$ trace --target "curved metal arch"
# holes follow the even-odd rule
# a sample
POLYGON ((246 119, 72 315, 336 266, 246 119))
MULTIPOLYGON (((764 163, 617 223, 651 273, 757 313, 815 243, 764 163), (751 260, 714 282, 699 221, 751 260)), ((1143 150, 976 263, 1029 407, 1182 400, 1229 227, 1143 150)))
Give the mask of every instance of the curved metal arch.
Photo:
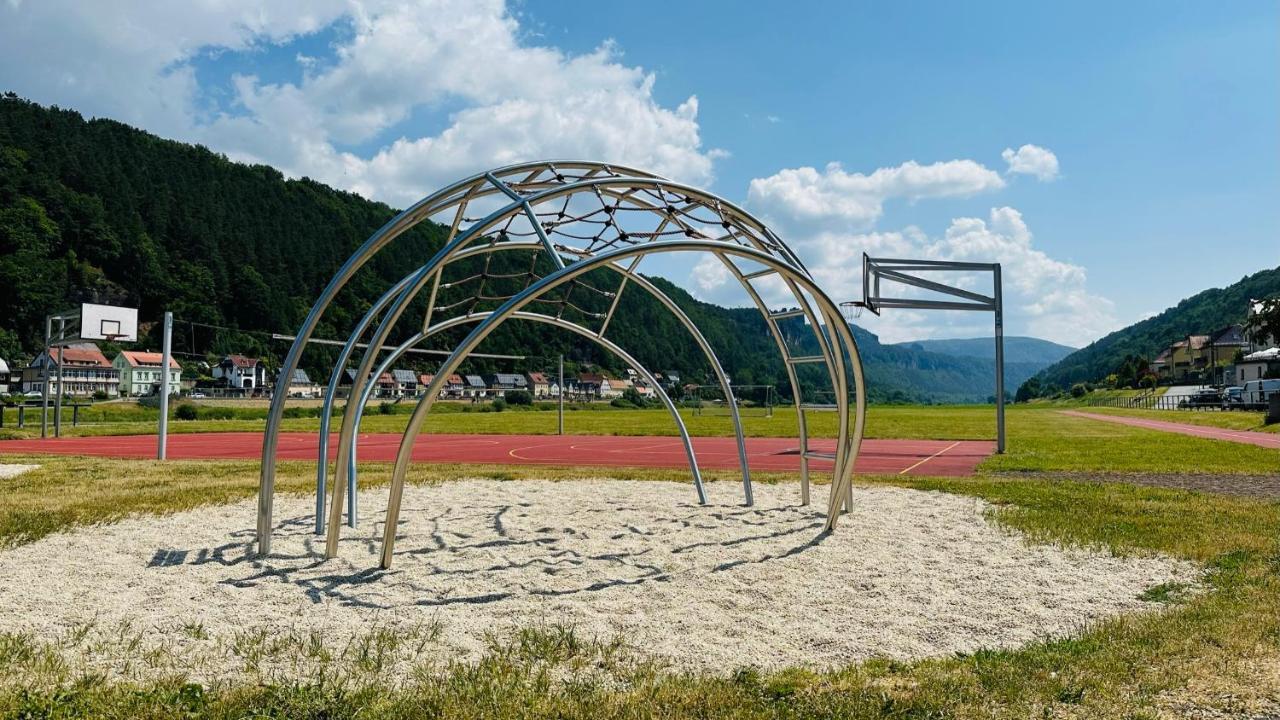
MULTIPOLYGON (((539 322, 576 333, 596 343, 638 371, 654 389, 664 406, 672 416, 685 449, 699 502, 705 505, 707 501, 704 485, 690 436, 675 404, 661 387, 653 373, 617 344, 584 327, 556 317, 538 313, 516 312, 511 315, 512 319, 539 322)), ((492 313, 485 312, 460 316, 444 321, 426 331, 419 332, 392 350, 374 372, 374 377, 379 377, 411 349, 439 332, 469 323, 481 322, 492 313)), ((349 517, 353 516, 357 503, 355 494, 359 435, 359 425, 363 415, 363 409, 369 401, 374 385, 366 386, 357 408, 357 416, 349 454, 346 460, 348 468, 349 517)))
MULTIPOLYGON (((331 377, 321 420, 322 441, 317 450, 316 534, 324 534, 328 459, 328 436, 333 402, 341 375, 346 369, 352 352, 378 313, 385 309, 392 299, 406 288, 410 280, 428 269, 424 266, 402 279, 371 306, 344 346, 331 377)), ((752 501, 749 465, 741 420, 728 377, 709 342, 685 312, 655 285, 630 269, 611 264, 610 268, 643 289, 668 309, 692 336, 709 363, 725 396, 730 402, 731 418, 737 443, 740 468, 743 474, 744 493, 749 505, 752 501)), ((542 243, 513 242, 499 245, 487 245, 464 248, 429 276, 437 280, 447 263, 499 251, 541 250, 542 243)), ((366 399, 357 406, 357 414, 349 433, 343 431, 339 438, 339 453, 346 446, 350 455, 358 434, 358 427, 366 399), (347 445, 342 442, 343 437, 349 438, 347 445)), ((354 527, 356 515, 355 480, 350 474, 354 466, 348 463, 345 476, 348 494, 353 497, 348 505, 348 526, 354 527)), ((373 379, 380 376, 381 371, 375 370, 363 381, 362 398, 368 398, 374 385, 373 379)), ((353 381, 351 395, 355 395, 358 384, 353 381)), ((344 475, 339 472, 339 482, 344 475)), ((655 379, 651 384, 658 387, 655 379)))
MULTIPOLYGON (((649 188, 678 191, 687 197, 691 197, 721 215, 726 207, 760 227, 765 226, 734 205, 698 188, 657 178, 616 176, 603 178, 593 178, 550 188, 527 196, 521 196, 476 222, 464 232, 454 237, 434 255, 430 262, 414 273, 412 282, 396 297, 371 340, 359 367, 351 392, 353 396, 369 382, 378 347, 382 346, 410 303, 425 286, 434 273, 441 272, 455 254, 513 214, 528 213, 533 224, 537 224, 531 209, 533 205, 584 191, 617 186, 630 189, 649 188)), ((344 413, 339 439, 338 456, 344 457, 349 453, 354 416, 350 413, 344 413)), ((768 246, 753 236, 750 241, 761 254, 791 266, 792 253, 786 250, 781 258, 776 258, 771 251, 784 249, 786 245, 768 246)), ((333 527, 340 519, 340 511, 330 507, 331 523, 327 545, 330 553, 335 552, 337 540, 333 527)), ((335 485, 346 481, 347 468, 345 464, 337 463, 335 485)), ((707 240, 711 244, 727 247, 748 247, 739 243, 707 240)), ((749 475, 744 474, 744 486, 749 502, 751 498, 749 475)), ((797 302, 804 303, 804 297, 798 297, 797 302)), ((642 247, 655 244, 651 242, 638 246, 642 247)), ((645 208, 656 213, 656 207, 645 208)), ((260 501, 260 517, 264 507, 260 501)), ((581 260, 574 267, 587 261, 581 260)))
MULTIPOLYGON (((289 378, 298 367, 302 353, 325 311, 352 276, 386 245, 419 223, 455 206, 459 208, 451 227, 449 241, 453 239, 463 218, 461 211, 471 198, 499 192, 498 188, 477 193, 477 187, 489 183, 487 175, 503 176, 537 169, 555 171, 557 167, 585 170, 590 174, 598 171, 613 172, 615 168, 637 177, 652 176, 645 172, 624 166, 580 161, 564 160, 522 163, 480 173, 454 183, 431 194, 402 211, 377 230, 345 261, 321 293, 305 318, 281 366, 278 378, 289 378)), ((275 479, 275 462, 279 439, 279 428, 288 394, 276 392, 272 397, 264 433, 260 482, 257 536, 259 553, 264 555, 270 553, 272 510, 275 479)))
MULTIPOLYGON (((764 252, 735 244, 731 247, 709 240, 678 240, 658 242, 615 250, 575 264, 544 278, 509 300, 469 333, 443 364, 412 415, 402 439, 393 473, 384 531, 381 566, 388 569, 391 563, 405 476, 416 436, 447 375, 454 372, 465 357, 508 317, 544 293, 596 268, 634 255, 676 251, 720 251, 758 262, 794 280, 815 298, 826 321, 839 316, 837 307, 810 278, 801 274, 785 262, 764 252)), ((839 442, 825 530, 834 529, 838 514, 838 504, 851 480, 852 459, 862 438, 849 439, 843 431, 839 442)), ((865 397, 861 367, 856 346, 848 328, 836 325, 836 331, 853 364, 858 416, 865 414, 865 397)), ((848 403, 842 357, 836 360, 842 370, 836 400, 840 415, 847 415, 848 403)), ((330 525, 326 554, 331 558, 336 554, 338 531, 336 523, 330 525)))

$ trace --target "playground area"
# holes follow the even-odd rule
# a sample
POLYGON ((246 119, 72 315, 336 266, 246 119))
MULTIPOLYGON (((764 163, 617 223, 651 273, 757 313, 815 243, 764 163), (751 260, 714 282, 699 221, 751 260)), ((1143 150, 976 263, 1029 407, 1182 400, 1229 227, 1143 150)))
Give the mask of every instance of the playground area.
MULTIPOLYGON (((485 655, 488 637, 540 625, 571 626, 582 638, 621 639, 665 666, 723 676, 744 665, 765 669, 833 667, 874 657, 904 660, 1017 646, 1129 611, 1158 607, 1139 596, 1153 586, 1197 587, 1201 572, 1194 564, 1165 557, 1119 557, 1106 552, 1030 542, 989 522, 989 503, 956 495, 890 487, 859 487, 846 531, 821 539, 822 510, 796 504, 794 484, 759 485, 754 507, 743 507, 737 483, 711 482, 709 506, 698 505, 688 482, 599 480, 467 480, 409 487, 401 520, 401 562, 390 574, 377 570, 376 521, 345 535, 338 560, 317 563, 312 509, 306 498, 282 498, 273 557, 259 560, 254 551, 251 500, 154 518, 131 518, 109 526, 58 535, 0 554, 0 572, 10 581, 0 613, 0 632, 32 632, 48 638, 82 627, 83 670, 140 679, 180 670, 206 682, 242 673, 245 653, 228 651, 247 637, 265 637, 257 670, 268 681, 287 682, 324 668, 317 651, 299 653, 309 641, 340 649, 375 627, 414 641, 413 661, 431 654, 473 662, 485 655), (120 658, 150 654, 155 661, 121 668, 120 658), (139 647, 124 648, 143 629, 139 647)), ((371 518, 382 518, 386 503, 385 487, 362 497, 371 518)))

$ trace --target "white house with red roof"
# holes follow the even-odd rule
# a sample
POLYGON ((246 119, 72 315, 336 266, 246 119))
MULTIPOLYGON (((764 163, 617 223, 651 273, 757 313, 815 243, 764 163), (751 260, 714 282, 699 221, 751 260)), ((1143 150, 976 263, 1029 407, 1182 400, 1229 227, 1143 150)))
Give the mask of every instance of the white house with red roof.
POLYGON ((212 374, 214 378, 224 380, 227 386, 233 388, 251 390, 266 387, 266 369, 263 363, 258 359, 236 354, 232 354, 225 357, 222 361, 212 368, 212 374))
POLYGON ((119 373, 95 344, 77 344, 62 349, 62 368, 58 367, 58 349, 52 348, 47 353, 38 355, 22 373, 23 392, 43 392, 46 366, 49 373, 49 392, 50 398, 57 394, 59 381, 64 382, 63 395, 88 396, 100 392, 109 397, 116 397, 119 393, 119 373))
MULTIPOLYGON (((151 395, 158 392, 162 379, 161 369, 163 358, 162 354, 157 352, 129 351, 120 351, 111 363, 119 374, 119 391, 121 396, 136 397, 151 395)), ((177 361, 170 357, 169 368, 169 381, 171 393, 178 393, 181 383, 181 368, 177 361)))

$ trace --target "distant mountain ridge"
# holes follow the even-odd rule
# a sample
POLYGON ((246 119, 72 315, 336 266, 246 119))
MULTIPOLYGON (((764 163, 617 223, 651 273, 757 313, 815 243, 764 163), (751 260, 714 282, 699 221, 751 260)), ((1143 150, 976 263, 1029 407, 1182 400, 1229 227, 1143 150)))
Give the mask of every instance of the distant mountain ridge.
POLYGON ((1132 355, 1151 359, 1172 342, 1193 334, 1206 334, 1231 324, 1243 322, 1247 317, 1249 301, 1280 295, 1280 266, 1254 273, 1227 287, 1208 289, 1187 298, 1157 315, 1114 332, 1063 358, 1035 375, 1039 385, 1036 394, 1051 394, 1079 382, 1099 382, 1119 367, 1126 356, 1132 355))
MULTIPOLYGON (((1037 364, 1048 366, 1061 360, 1078 349, 1038 338, 1023 336, 1004 336, 1004 353, 1006 363, 1013 362, 1037 364)), ((897 343, 894 346, 956 356, 982 358, 994 361, 995 348, 993 337, 981 338, 920 340, 897 343)))

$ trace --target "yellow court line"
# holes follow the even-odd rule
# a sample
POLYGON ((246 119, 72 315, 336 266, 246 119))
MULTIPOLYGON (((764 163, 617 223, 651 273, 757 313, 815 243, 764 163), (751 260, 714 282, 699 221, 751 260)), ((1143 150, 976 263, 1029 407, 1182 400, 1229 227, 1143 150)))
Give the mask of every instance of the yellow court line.
POLYGON ((898 474, 905 474, 931 460, 941 455, 960 444, 960 441, 956 441, 951 445, 926 458, 921 460, 907 468, 899 472, 898 474))

